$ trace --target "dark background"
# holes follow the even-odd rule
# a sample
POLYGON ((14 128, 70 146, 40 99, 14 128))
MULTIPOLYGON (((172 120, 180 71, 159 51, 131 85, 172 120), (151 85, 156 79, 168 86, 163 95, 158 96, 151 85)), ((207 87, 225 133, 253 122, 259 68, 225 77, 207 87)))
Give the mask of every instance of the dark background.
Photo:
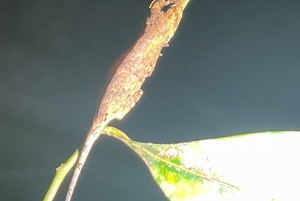
MULTIPOLYGON (((149 11, 150 0, 15 0, 1 0, 0 5, 0 175, 0 200, 42 200, 58 166, 68 158, 77 148, 81 148, 95 112, 107 86, 113 65, 116 61, 142 34, 149 11)), ((183 19, 169 47, 163 50, 164 56, 160 58, 155 71, 143 86, 144 94, 141 100, 129 114, 121 121, 115 121, 111 124, 125 131, 133 139, 146 142, 165 143, 187 141, 260 131, 275 130, 300 130, 300 112, 300 1, 294 0, 191 0, 185 11, 183 19)), ((117 140, 104 135, 96 144, 81 175, 73 200, 130 201, 148 201, 167 200, 151 178, 147 168, 134 152, 117 140)), ((56 200, 64 200, 71 174, 62 186, 56 200)))

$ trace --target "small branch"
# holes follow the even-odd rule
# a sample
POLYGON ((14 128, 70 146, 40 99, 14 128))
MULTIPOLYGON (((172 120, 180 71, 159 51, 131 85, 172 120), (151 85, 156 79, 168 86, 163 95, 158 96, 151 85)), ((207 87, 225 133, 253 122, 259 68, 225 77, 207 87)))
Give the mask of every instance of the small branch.
POLYGON ((54 178, 45 196, 43 201, 52 201, 54 198, 62 182, 67 174, 74 165, 76 163, 78 156, 78 150, 76 150, 73 155, 69 158, 65 164, 61 164, 56 170, 56 173, 54 178))

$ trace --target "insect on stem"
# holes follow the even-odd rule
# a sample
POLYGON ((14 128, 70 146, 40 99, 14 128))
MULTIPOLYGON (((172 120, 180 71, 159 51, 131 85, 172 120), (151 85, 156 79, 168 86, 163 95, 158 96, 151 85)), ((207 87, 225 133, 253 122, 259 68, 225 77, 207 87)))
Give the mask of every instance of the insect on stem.
POLYGON ((105 127, 112 119, 121 119, 132 109, 142 96, 143 92, 141 88, 146 78, 151 75, 155 67, 158 58, 163 47, 167 47, 169 41, 173 36, 178 27, 179 24, 182 17, 182 13, 188 1, 189 0, 153 0, 150 5, 151 15, 147 20, 144 34, 140 37, 131 50, 117 69, 110 82, 101 103, 97 114, 89 131, 71 181, 66 198, 66 201, 70 201, 81 171, 93 145, 105 127), (162 9, 166 6, 172 4, 166 11, 162 9))

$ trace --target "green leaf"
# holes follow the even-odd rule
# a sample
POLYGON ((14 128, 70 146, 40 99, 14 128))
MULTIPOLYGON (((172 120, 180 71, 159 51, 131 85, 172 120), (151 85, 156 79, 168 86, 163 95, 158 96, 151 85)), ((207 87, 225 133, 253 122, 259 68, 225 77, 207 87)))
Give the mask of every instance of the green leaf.
POLYGON ((107 127, 104 132, 123 141, 135 151, 144 161, 148 167, 157 183, 171 201, 220 201, 226 200, 230 201, 234 200, 241 201, 251 200, 272 201, 293 201, 300 200, 300 132, 292 131, 255 133, 214 139, 196 141, 174 144, 157 144, 136 142, 127 137, 125 133, 113 127, 107 127))

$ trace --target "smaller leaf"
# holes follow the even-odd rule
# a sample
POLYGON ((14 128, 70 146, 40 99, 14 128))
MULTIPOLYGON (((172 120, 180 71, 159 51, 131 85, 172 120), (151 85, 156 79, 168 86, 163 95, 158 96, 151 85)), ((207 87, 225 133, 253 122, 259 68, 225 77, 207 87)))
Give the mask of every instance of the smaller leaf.
POLYGON ((253 200, 270 201, 292 201, 300 200, 299 189, 300 171, 300 132, 284 131, 286 132, 266 132, 249 134, 206 140, 195 141, 175 144, 160 144, 144 143, 133 141, 127 137, 125 133, 112 127, 107 128, 106 133, 122 140, 135 151, 144 161, 149 168, 155 180, 164 192, 167 197, 172 201, 221 201, 225 200, 230 201, 234 200, 241 201, 253 200))

